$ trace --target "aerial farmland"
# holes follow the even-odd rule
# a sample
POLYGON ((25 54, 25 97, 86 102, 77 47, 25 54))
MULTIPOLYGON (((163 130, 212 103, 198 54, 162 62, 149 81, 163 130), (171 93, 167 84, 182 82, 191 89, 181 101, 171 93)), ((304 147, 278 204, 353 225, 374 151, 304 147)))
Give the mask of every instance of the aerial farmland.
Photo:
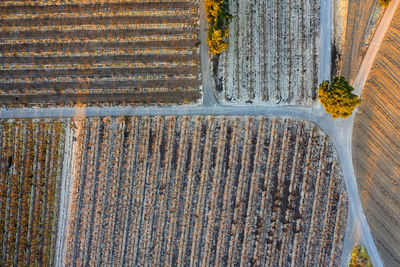
POLYGON ((311 265, 337 266, 340 261, 347 215, 347 197, 340 168, 335 151, 328 137, 316 126, 304 121, 264 117, 241 118, 237 117, 107 117, 88 119, 76 119, 77 130, 72 175, 72 185, 66 235, 65 265, 141 266, 146 265, 168 266, 183 265, 221 266, 254 264, 263 266, 292 265, 298 266, 311 265))
POLYGON ((194 1, 182 1, 178 2, 162 1, 149 1, 106 1, 99 4, 93 1, 2 1, 0 15, 0 91, 1 95, 0 104, 35 104, 39 105, 80 103, 85 104, 146 104, 197 103, 201 96, 201 83, 199 49, 196 45, 199 41, 198 3, 194 1))
POLYGON ((398 114, 399 100, 398 53, 400 49, 399 0, 304 0, 298 1, 252 0, 2 0, 0 8, 0 266, 331 266, 372 266, 399 266, 400 258, 397 248, 400 244, 398 176, 399 162, 398 114))

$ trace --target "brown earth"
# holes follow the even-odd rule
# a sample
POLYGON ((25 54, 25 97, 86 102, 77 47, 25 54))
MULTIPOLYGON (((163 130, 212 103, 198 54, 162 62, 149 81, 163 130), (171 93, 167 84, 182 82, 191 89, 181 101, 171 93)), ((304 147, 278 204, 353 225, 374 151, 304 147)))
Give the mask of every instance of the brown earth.
POLYGON ((361 96, 362 102, 355 120, 353 138, 353 159, 360 195, 370 228, 381 257, 386 266, 400 266, 400 154, 400 92, 399 88, 400 82, 400 9, 398 9, 388 30, 376 58, 361 96))

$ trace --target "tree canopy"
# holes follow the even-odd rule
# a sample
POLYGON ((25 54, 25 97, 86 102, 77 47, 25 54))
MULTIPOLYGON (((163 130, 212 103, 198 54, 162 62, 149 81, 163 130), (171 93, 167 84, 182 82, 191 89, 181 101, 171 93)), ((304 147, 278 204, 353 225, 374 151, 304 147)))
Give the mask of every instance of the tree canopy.
POLYGON ((372 267, 372 264, 369 256, 367 251, 364 246, 358 245, 353 248, 351 256, 351 259, 348 265, 350 267, 372 267))
POLYGON ((379 0, 379 2, 382 8, 383 6, 383 8, 387 7, 390 2, 390 0, 379 0))
POLYGON ((321 102, 324 107, 326 112, 332 114, 332 118, 336 118, 340 117, 345 118, 351 115, 356 106, 360 104, 361 102, 357 95, 356 95, 351 92, 355 89, 350 86, 348 82, 342 77, 336 77, 332 82, 326 81, 322 82, 319 86, 318 93, 318 98, 321 102))

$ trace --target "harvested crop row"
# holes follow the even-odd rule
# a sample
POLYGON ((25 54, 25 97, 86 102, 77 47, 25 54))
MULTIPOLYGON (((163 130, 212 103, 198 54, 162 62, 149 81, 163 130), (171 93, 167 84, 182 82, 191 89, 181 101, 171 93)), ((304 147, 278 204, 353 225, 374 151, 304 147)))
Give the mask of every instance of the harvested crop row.
POLYGON ((0 94, 8 97, 0 98, 0 105, 42 104, 41 94, 47 94, 48 104, 76 104, 84 93, 91 102, 100 102, 110 104, 143 104, 143 98, 134 96, 139 91, 144 95, 147 89, 151 98, 150 103, 197 103, 201 96, 201 75, 199 49, 199 18, 197 1, 155 1, 147 3, 146 1, 88 1, 84 2, 64 1, 38 1, 36 6, 32 6, 29 1, 10 1, 2 3, 7 7, 2 8, 0 14, 1 25, 0 30, 0 94), (129 93, 125 99, 98 97, 102 91, 106 94, 111 93, 129 93), (162 87, 164 94, 157 95, 150 92, 158 92, 162 87), (59 63, 74 62, 78 64, 60 65, 59 63), (100 66, 89 63, 101 61, 100 66), (194 92, 189 98, 185 92, 194 92), (177 98, 179 90, 183 94, 177 98), (119 57, 119 61, 114 61, 115 57, 119 57), (132 62, 131 58, 136 58, 136 62, 132 62), (37 99, 32 97, 37 94, 37 99))
POLYGON ((320 12, 320 1, 307 0, 303 1, 294 1, 290 0, 282 1, 236 1, 230 0, 229 5, 230 12, 234 17, 229 28, 228 48, 217 59, 214 71, 217 97, 220 102, 229 105, 235 104, 286 105, 312 105, 316 99, 316 90, 319 74, 320 12))
POLYGON ((76 136, 78 151, 74 165, 78 171, 73 178, 75 185, 72 190, 69 222, 66 234, 64 265, 119 265, 137 266, 150 265, 181 266, 198 265, 204 266, 249 265, 274 266, 339 265, 347 214, 347 196, 335 151, 327 136, 314 125, 304 121, 264 117, 249 117, 245 119, 237 117, 127 117, 108 118, 76 119, 77 127, 82 130, 76 136))
POLYGON ((1 120, 0 125, 0 181, 1 185, 0 200, 0 266, 31 266, 44 265, 51 266, 54 261, 55 243, 57 236, 58 200, 59 196, 64 140, 64 129, 65 123, 61 121, 43 120, 26 121, 18 120, 1 120))

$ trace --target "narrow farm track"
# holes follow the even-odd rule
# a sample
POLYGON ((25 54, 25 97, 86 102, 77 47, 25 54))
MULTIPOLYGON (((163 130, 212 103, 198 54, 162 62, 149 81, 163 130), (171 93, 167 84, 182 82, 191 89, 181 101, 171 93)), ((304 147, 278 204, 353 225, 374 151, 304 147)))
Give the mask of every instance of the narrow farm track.
POLYGON ((305 0, 301 2, 288 0, 284 1, 229 1, 230 10, 235 19, 230 23, 228 49, 221 54, 218 61, 216 82, 217 98, 220 103, 228 105, 237 104, 242 105, 252 103, 263 105, 312 105, 316 99, 315 89, 318 85, 320 57, 320 13, 321 5, 320 1, 305 0))
POLYGON ((52 265, 54 261, 54 253, 56 248, 58 217, 59 212, 58 207, 59 201, 58 197, 61 190, 61 173, 62 166, 64 137, 63 133, 65 124, 59 120, 0 120, 0 150, 1 156, 0 160, 1 194, 0 199, 1 203, 0 240, 0 261, 2 266, 35 265, 52 265))
POLYGON ((200 50, 197 46, 200 39, 199 28, 198 1, 34 1, 2 1, 0 16, 1 25, 0 30, 0 104, 5 105, 10 104, 23 105, 28 103, 41 105, 45 102, 52 104, 84 102, 88 104, 94 102, 114 102, 108 96, 102 97, 101 93, 126 93, 124 97, 115 99, 114 103, 197 103, 201 97, 200 50), (146 93, 154 94, 150 97, 145 97, 146 93))
POLYGON ((279 265, 303 265, 307 262, 336 265, 340 260, 347 216, 347 198, 343 177, 336 161, 336 153, 327 136, 313 124, 300 120, 263 117, 184 117, 114 117, 74 119, 80 129, 76 146, 83 148, 74 163, 80 171, 76 172, 67 232, 65 264, 148 265, 176 265, 185 266, 195 262, 200 265, 255 264, 274 266, 279 265))

